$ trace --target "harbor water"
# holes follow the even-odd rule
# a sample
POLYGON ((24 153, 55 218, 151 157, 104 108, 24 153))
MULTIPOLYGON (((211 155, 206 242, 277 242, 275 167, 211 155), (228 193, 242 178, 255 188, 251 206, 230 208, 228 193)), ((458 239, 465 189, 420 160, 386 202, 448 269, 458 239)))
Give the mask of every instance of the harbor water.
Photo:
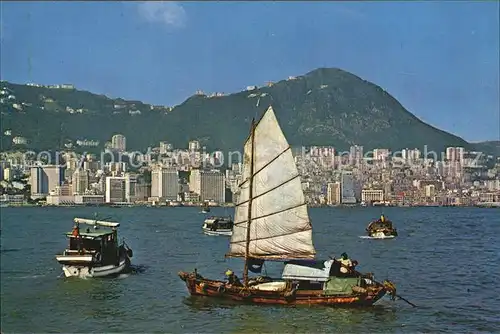
MULTIPOLYGON (((359 262, 358 270, 374 273, 377 280, 389 279, 396 283, 398 293, 418 306, 413 308, 401 300, 395 302, 386 297, 372 307, 364 308, 294 307, 243 305, 202 298, 189 297, 184 283, 177 275, 178 271, 193 271, 196 267, 200 274, 208 278, 223 279, 225 271, 230 268, 241 277, 243 262, 238 259, 224 259, 230 237, 203 235, 201 228, 205 215, 233 215, 233 209, 213 208, 209 214, 201 214, 199 208, 150 208, 142 207, 120 208, 1 208, 1 329, 3 333, 20 332, 116 332, 227 333, 274 332, 279 333, 330 332, 500 332, 500 269, 500 211, 496 209, 464 208, 314 208, 309 210, 313 226, 313 239, 319 257, 339 256, 343 251, 359 262), (111 217, 121 223, 119 234, 134 251, 134 272, 116 278, 90 279, 61 278, 61 269, 54 256, 67 246, 64 232, 71 231, 73 217, 91 218, 96 211, 100 217, 111 217), (394 224, 400 234, 396 239, 372 240, 361 237, 369 221, 377 218, 383 212, 394 224)), ((279 277, 282 263, 266 263, 265 270, 269 276, 279 277)))

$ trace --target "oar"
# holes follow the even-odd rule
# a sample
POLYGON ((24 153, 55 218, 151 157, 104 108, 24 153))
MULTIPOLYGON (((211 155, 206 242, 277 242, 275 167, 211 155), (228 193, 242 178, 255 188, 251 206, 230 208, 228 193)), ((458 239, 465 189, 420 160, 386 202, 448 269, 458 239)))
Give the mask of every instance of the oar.
POLYGON ((395 296, 409 304, 410 305, 414 307, 418 307, 417 306, 409 301, 403 297, 399 295, 397 295, 395 296))
MULTIPOLYGON (((417 306, 409 301, 405 298, 399 295, 395 294, 394 296, 399 298, 400 299, 404 301, 413 307, 417 307, 417 306)), ((355 270, 353 270, 355 274, 361 276, 363 275, 359 272, 355 270)), ((383 286, 385 285, 381 283, 374 280, 372 280, 373 282, 383 286)), ((344 266, 340 261, 341 266, 346 267, 344 268, 351 269, 346 266, 344 266)), ((335 260, 335 259, 330 256, 331 259, 335 260)))
MULTIPOLYGON (((396 288, 392 282, 388 281, 387 282, 394 287, 393 295, 391 296, 396 297, 404 301, 414 307, 418 307, 417 306, 409 301, 403 297, 395 293, 396 292, 396 288)), ((385 284, 378 282, 374 280, 372 281, 374 282, 385 287, 385 284)))

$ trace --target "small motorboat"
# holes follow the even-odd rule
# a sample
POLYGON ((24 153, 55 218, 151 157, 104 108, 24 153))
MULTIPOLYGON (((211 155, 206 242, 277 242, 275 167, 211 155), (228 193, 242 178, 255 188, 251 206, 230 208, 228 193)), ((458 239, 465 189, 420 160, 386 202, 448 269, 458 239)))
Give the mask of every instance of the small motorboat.
POLYGON ((393 226, 392 222, 384 217, 383 214, 379 219, 370 223, 366 229, 368 234, 371 238, 380 239, 393 238, 398 235, 397 230, 393 226))
POLYGON ((131 263, 130 259, 133 255, 132 249, 123 241, 121 245, 119 245, 117 230, 119 223, 106 221, 78 218, 74 218, 75 225, 72 231, 65 234, 69 239, 69 247, 61 254, 56 256, 56 260, 62 265, 62 269, 66 277, 77 277, 84 278, 101 277, 120 274, 130 268, 131 263), (91 225, 84 231, 80 231, 80 224, 91 225))
POLYGON ((208 235, 219 235, 232 236, 234 223, 231 217, 217 217, 214 216, 206 218, 202 227, 204 233, 208 235))
POLYGON ((203 206, 203 208, 201 212, 203 213, 207 213, 211 211, 210 210, 209 203, 207 202, 205 202, 203 206))

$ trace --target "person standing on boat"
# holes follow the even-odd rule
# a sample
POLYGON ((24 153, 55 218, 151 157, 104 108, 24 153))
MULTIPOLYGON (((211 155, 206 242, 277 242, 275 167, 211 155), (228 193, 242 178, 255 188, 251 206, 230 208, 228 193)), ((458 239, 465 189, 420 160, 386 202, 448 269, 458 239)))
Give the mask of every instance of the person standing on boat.
POLYGON ((76 223, 72 231, 72 235, 76 240, 78 253, 82 252, 81 251, 81 238, 80 234, 79 225, 80 224, 76 223))
POLYGON ((72 232, 72 236, 77 237, 80 235, 79 228, 79 224, 77 223, 73 228, 72 232))

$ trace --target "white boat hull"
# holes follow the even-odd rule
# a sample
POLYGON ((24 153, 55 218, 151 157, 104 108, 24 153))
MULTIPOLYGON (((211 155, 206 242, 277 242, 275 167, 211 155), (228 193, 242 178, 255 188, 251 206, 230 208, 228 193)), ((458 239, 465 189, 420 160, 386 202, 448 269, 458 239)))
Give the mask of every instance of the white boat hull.
POLYGON ((82 265, 90 263, 94 260, 92 255, 58 255, 57 257, 56 255, 56 260, 62 264, 66 262, 75 263, 82 263, 82 265))
POLYGON ((207 235, 213 235, 211 236, 221 235, 228 236, 232 236, 233 232, 231 231, 233 230, 221 229, 215 231, 208 229, 203 228, 203 232, 207 235))
POLYGON ((88 265, 63 265, 62 267, 65 277, 72 277, 87 278, 102 277, 119 274, 127 268, 130 262, 129 258, 122 258, 118 265, 109 265, 96 267, 92 267, 88 265))
POLYGON ((373 233, 369 236, 373 239, 388 239, 396 237, 393 235, 387 235, 383 232, 377 232, 373 233))

